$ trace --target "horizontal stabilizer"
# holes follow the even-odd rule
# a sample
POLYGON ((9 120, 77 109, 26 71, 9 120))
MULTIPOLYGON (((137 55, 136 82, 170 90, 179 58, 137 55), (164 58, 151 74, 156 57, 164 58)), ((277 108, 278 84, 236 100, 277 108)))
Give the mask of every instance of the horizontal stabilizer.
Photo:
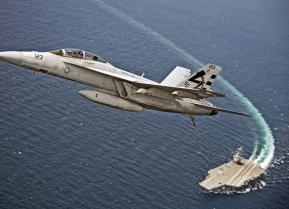
POLYGON ((201 107, 207 108, 208 109, 215 110, 219 112, 224 112, 233 114, 240 115, 244 116, 251 117, 250 115, 240 112, 229 110, 221 108, 215 106, 211 106, 202 104, 198 104, 194 103, 194 105, 201 107))

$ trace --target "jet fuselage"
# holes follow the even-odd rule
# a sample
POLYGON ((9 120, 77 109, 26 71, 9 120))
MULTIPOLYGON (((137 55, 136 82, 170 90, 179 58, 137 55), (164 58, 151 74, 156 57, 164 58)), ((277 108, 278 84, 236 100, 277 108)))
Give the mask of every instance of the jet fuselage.
MULTIPOLYGON (((193 116, 196 115, 215 115, 217 112, 211 109, 201 107, 190 102, 193 99, 188 99, 177 96, 162 90, 156 89, 151 90, 149 89, 140 89, 124 81, 127 79, 132 79, 137 82, 151 84, 158 84, 158 83, 140 76, 128 72, 115 67, 108 62, 92 60, 80 59, 72 57, 56 55, 56 54, 49 52, 39 52, 35 51, 31 52, 23 52, 11 51, 9 52, 0 52, 0 58, 5 61, 26 68, 70 80, 91 86, 95 88, 95 98, 92 98, 91 90, 87 91, 81 91, 80 94, 92 101, 125 110, 139 112, 137 111, 142 111, 142 107, 162 111, 180 113, 193 116), (104 99, 100 101, 100 97, 96 98, 98 96, 97 92, 105 93, 114 97, 101 97, 104 99), (122 102, 125 106, 117 105, 122 102), (114 76, 108 76, 107 74, 110 74, 114 76)), ((200 100, 195 100, 195 103, 210 105, 208 102, 200 100)))

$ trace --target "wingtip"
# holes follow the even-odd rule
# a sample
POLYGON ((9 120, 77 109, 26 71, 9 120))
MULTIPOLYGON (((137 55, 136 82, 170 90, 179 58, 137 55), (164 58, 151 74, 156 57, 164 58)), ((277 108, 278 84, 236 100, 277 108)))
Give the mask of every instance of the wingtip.
POLYGON ((231 113, 232 114, 244 116, 249 117, 253 117, 250 115, 242 112, 232 111, 234 110, 229 110, 217 107, 216 106, 216 110, 222 112, 231 113))
POLYGON ((240 113, 240 115, 248 117, 252 117, 252 116, 245 113, 240 113))

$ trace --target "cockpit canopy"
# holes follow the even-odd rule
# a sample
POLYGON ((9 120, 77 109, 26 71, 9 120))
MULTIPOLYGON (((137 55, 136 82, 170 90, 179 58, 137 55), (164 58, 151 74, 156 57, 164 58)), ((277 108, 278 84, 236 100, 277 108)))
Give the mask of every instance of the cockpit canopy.
POLYGON ((69 57, 81 59, 86 60, 96 61, 104 63, 108 63, 105 60, 96 55, 89 52, 87 52, 83 50, 79 49, 74 49, 68 48, 66 49, 62 49, 50 51, 50 53, 61 56, 65 57, 69 57))

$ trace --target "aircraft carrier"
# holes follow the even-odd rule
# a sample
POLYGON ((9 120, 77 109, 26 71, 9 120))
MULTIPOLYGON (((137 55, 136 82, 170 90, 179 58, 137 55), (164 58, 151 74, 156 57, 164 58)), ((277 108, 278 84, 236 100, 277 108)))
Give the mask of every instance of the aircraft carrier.
POLYGON ((234 188, 238 188, 243 186, 250 181, 255 179, 259 177, 265 173, 265 169, 251 160, 244 159, 240 154, 241 149, 239 149, 233 157, 231 161, 218 167, 212 169, 208 171, 208 176, 201 182, 199 184, 201 187, 209 191, 213 191, 220 188, 224 188, 229 187, 234 188))

